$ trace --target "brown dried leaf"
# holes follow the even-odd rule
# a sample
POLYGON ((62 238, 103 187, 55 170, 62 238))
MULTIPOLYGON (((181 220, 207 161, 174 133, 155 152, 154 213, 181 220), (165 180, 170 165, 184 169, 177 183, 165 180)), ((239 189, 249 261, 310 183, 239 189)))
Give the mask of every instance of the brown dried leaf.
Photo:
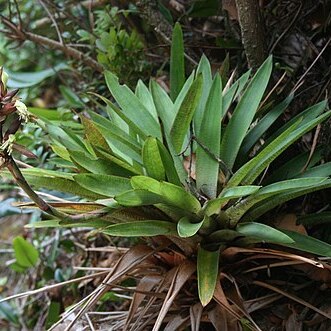
POLYGON ((166 326, 164 330, 164 331, 168 331, 179 330, 183 325, 184 324, 188 321, 189 317, 187 316, 176 315, 176 316, 171 319, 166 326))
POLYGON ((227 259, 231 261, 238 253, 264 254, 266 258, 268 255, 278 257, 295 261, 300 261, 303 263, 307 263, 319 268, 324 268, 323 264, 319 261, 316 261, 312 259, 302 256, 290 253, 270 249, 258 248, 248 248, 234 247, 230 247, 225 250, 222 253, 221 257, 227 259))
POLYGON ((295 214, 285 214, 287 215, 283 215, 277 218, 275 222, 275 226, 278 228, 286 230, 294 231, 304 235, 307 235, 307 232, 304 226, 300 224, 301 225, 297 225, 297 218, 295 214))
POLYGON ((191 331, 198 331, 200 330, 200 326, 201 318, 203 310, 203 307, 200 302, 199 302, 190 307, 190 315, 191 327, 191 331))
POLYGON ((238 320, 231 315, 226 309, 218 305, 213 309, 208 312, 208 317, 210 321, 213 325, 216 330, 217 331, 240 331, 239 325, 238 324, 238 320))
POLYGON ((145 293, 150 291, 154 288, 156 284, 158 284, 162 281, 162 277, 158 275, 147 275, 141 279, 137 287, 136 288, 137 291, 135 292, 130 306, 129 311, 125 325, 125 330, 127 329, 129 324, 130 324, 132 319, 136 313, 139 307, 143 301, 145 299, 146 295, 145 293), (144 293, 141 292, 146 292, 144 293))
POLYGON ((174 300, 183 286, 196 270, 196 265, 190 261, 186 260, 179 266, 177 268, 170 287, 161 309, 157 319, 153 328, 153 331, 159 330, 164 319, 174 300))
POLYGON ((313 305, 306 301, 296 296, 274 286, 265 282, 260 281, 256 281, 251 282, 255 285, 260 286, 281 294, 286 297, 302 305, 307 307, 323 316, 324 316, 329 319, 331 319, 331 315, 319 309, 313 305))
POLYGON ((238 19, 239 21, 237 8, 235 0, 222 0, 222 3, 223 9, 227 11, 230 19, 238 21, 238 19))

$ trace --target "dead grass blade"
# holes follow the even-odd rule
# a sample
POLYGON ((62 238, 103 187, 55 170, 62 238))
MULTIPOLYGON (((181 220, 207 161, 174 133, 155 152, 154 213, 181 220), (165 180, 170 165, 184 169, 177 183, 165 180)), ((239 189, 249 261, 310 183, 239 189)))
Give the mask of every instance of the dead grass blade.
POLYGON ((229 299, 237 308, 237 310, 241 312, 246 318, 254 327, 257 331, 262 331, 259 327, 255 322, 246 309, 244 304, 244 300, 239 289, 239 287, 234 277, 225 273, 221 273, 221 278, 223 277, 222 276, 228 279, 233 285, 233 286, 226 294, 229 299))
POLYGON ((70 280, 55 284, 46 286, 42 288, 25 292, 17 294, 4 298, 0 300, 0 303, 10 300, 15 299, 22 298, 33 295, 48 291, 52 289, 62 287, 66 285, 82 281, 89 279, 96 278, 104 275, 108 273, 108 271, 102 271, 104 272, 100 272, 85 276, 77 278, 72 279, 70 280))
POLYGON ((153 328, 153 331, 158 331, 162 323, 174 300, 183 286, 196 270, 196 265, 191 262, 187 260, 177 267, 176 271, 166 297, 162 306, 160 312, 153 328))
POLYGON ((260 281, 252 281, 253 284, 261 287, 266 288, 280 294, 306 307, 307 307, 323 316, 324 316, 329 319, 331 319, 331 315, 317 308, 311 304, 300 298, 292 294, 290 294, 274 286, 264 282, 260 281))
POLYGON ((238 319, 236 318, 223 307, 219 305, 214 308, 208 312, 208 317, 210 321, 213 325, 216 330, 217 331, 240 331, 240 329, 238 323, 238 319))
POLYGON ((83 306, 65 330, 65 331, 69 331, 73 326, 78 319, 99 300, 102 295, 106 292, 117 282, 123 279, 125 275, 137 267, 141 263, 148 258, 154 253, 154 250, 149 247, 145 245, 138 245, 129 250, 126 254, 122 256, 113 269, 107 276, 104 280, 93 293, 94 293, 83 305, 83 306))
POLYGON ((174 277, 177 271, 177 267, 175 267, 170 270, 163 276, 161 281, 158 286, 155 290, 155 292, 151 294, 149 300, 145 304, 141 311, 140 310, 135 321, 130 328, 131 331, 141 330, 145 330, 145 328, 139 328, 139 322, 141 327, 147 325, 148 325, 148 319, 146 319, 146 316, 151 315, 152 312, 156 313, 155 320, 157 317, 157 315, 164 301, 166 296, 166 292, 168 291, 174 277), (161 303, 155 301, 161 297, 162 299, 161 303), (144 318, 146 322, 141 322, 144 318))
MULTIPOLYGON (((307 263, 319 268, 324 268, 323 264, 318 261, 302 256, 286 252, 274 250, 273 249, 255 248, 254 248, 229 247, 231 248, 228 248, 222 252, 222 257, 225 258, 230 259, 234 258, 234 256, 240 253, 250 253, 255 254, 257 253, 264 254, 264 258, 268 254, 272 256, 277 256, 286 259, 300 261, 303 263, 307 263)), ((257 257, 254 254, 253 258, 257 257)))
POLYGON ((178 330, 186 324, 189 319, 189 316, 185 316, 177 315, 171 319, 168 323, 164 329, 164 331, 171 331, 178 330))
POLYGON ((237 320, 240 320, 242 317, 242 313, 235 309, 231 306, 225 294, 221 285, 220 281, 218 281, 216 285, 216 286, 213 298, 218 304, 222 307, 232 316, 237 320))
POLYGON ((127 329, 133 317, 136 313, 139 307, 146 297, 146 293, 152 290, 157 284, 161 283, 163 277, 159 275, 147 275, 141 279, 138 285, 134 294, 133 299, 130 306, 127 318, 124 329, 125 330, 127 329))
POLYGON ((203 308, 202 304, 199 302, 190 307, 190 317, 191 327, 191 331, 199 331, 200 329, 201 315, 202 317, 203 308))
POLYGON ((246 310, 250 313, 251 313, 260 309, 264 308, 274 302, 282 298, 283 296, 279 294, 272 294, 257 298, 250 300, 246 300, 244 303, 246 310))

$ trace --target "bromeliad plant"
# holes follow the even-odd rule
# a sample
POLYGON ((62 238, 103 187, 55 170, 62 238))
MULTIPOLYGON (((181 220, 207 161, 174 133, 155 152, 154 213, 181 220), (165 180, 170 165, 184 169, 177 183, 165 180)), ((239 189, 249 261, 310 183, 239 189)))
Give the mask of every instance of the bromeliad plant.
MULTIPOLYGON (((185 286, 193 293, 186 307, 201 307, 199 315, 215 308, 215 303, 239 319, 243 316, 258 328, 249 315, 233 310, 222 295, 220 284, 220 255, 229 247, 248 247, 271 244, 323 256, 331 256, 331 246, 311 237, 273 226, 272 220, 260 217, 275 207, 291 199, 319 190, 331 187, 330 164, 316 165, 321 159, 318 149, 305 167, 308 156, 304 154, 288 162, 271 176, 267 172, 269 165, 283 152, 305 134, 330 117, 326 102, 320 102, 301 113, 269 136, 265 133, 284 111, 292 100, 292 95, 266 113, 260 105, 272 72, 272 57, 268 58, 251 79, 249 71, 233 83, 228 82, 224 88, 218 72, 213 77, 208 59, 203 56, 197 69, 185 80, 182 35, 180 27, 176 25, 173 38, 171 61, 171 96, 153 80, 148 87, 140 81, 134 92, 119 83, 118 78, 110 72, 105 73, 106 83, 116 103, 99 96, 105 103, 107 118, 91 112, 80 117, 84 133, 83 138, 66 128, 60 128, 45 120, 42 124, 51 136, 53 149, 63 160, 69 170, 65 172, 36 169, 22 169, 23 176, 32 186, 67 192, 84 198, 86 202, 50 202, 46 211, 56 217, 50 221, 42 221, 34 226, 88 226, 111 236, 138 237, 150 237, 150 243, 155 249, 139 246, 130 250, 117 265, 96 293, 95 300, 117 282, 129 276, 139 280, 136 293, 125 325, 127 329, 142 330, 148 325, 153 325, 156 331, 163 324, 175 330, 173 323, 164 317, 168 313, 181 315, 172 305, 185 286), (146 304, 147 291, 166 292, 158 308, 153 310, 157 299, 152 295, 146 304), (176 263, 170 262, 164 251, 180 257, 176 263), (137 314, 147 314, 148 308, 152 318, 137 318, 137 314), (195 298, 195 272, 199 299, 195 298), (144 300, 145 308, 138 308, 144 300), (161 277, 160 270, 167 276, 161 277)), ((77 317, 95 302, 88 299, 77 317)), ((190 318, 181 323, 189 326, 190 318)))

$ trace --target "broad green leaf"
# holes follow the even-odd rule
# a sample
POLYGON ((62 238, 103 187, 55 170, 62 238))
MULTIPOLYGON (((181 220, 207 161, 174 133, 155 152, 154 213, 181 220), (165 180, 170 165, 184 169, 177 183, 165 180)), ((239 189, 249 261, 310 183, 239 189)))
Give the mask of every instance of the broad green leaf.
POLYGON ((316 213, 312 214, 302 215, 298 217, 297 222, 300 224, 311 226, 314 226, 322 224, 327 224, 331 223, 331 212, 319 212, 321 213, 316 213))
POLYGON ((182 148, 185 137, 188 133, 190 124, 192 120, 195 111, 201 94, 203 79, 200 73, 191 86, 180 107, 177 114, 170 132, 174 148, 177 153, 180 153, 182 148))
POLYGON ((91 220, 84 221, 72 220, 64 220, 59 222, 59 225, 62 227, 77 227, 96 228, 104 228, 108 226, 113 223, 111 220, 98 219, 95 219, 91 220))
POLYGON ((125 206, 135 206, 152 205, 166 202, 166 199, 160 195, 147 190, 141 189, 133 189, 135 190, 131 190, 127 191, 115 196, 115 199, 120 205, 125 206))
POLYGON ((85 152, 87 151, 86 147, 82 141, 81 136, 79 141, 77 138, 79 137, 76 135, 72 135, 69 130, 67 131, 60 127, 58 127, 52 124, 43 124, 39 120, 38 124, 49 133, 53 141, 61 143, 64 146, 69 149, 73 150, 77 150, 85 152))
POLYGON ((223 108, 222 115, 222 119, 228 110, 232 102, 237 99, 237 98, 240 94, 246 85, 251 73, 251 70, 250 70, 247 72, 238 79, 235 83, 231 85, 231 87, 226 90, 223 90, 223 105, 222 110, 223 108))
POLYGON ((79 97, 74 91, 67 86, 63 85, 59 85, 59 89, 63 97, 67 102, 70 107, 79 108, 84 108, 85 106, 84 102, 79 97))
POLYGON ((306 187, 310 188, 315 185, 321 185, 328 179, 324 177, 313 177, 311 178, 293 179, 271 184, 258 190, 255 194, 251 195, 246 199, 227 209, 226 213, 230 220, 230 225, 235 225, 246 212, 253 206, 259 202, 273 196, 276 198, 278 194, 288 191, 293 192, 297 189, 301 189, 306 187))
POLYGON ((147 87, 142 81, 143 80, 139 80, 137 84, 135 93, 141 102, 146 108, 156 121, 157 123, 159 122, 158 117, 158 116, 153 100, 151 93, 147 87))
POLYGON ((211 88, 203 115, 200 131, 197 135, 198 142, 196 152, 196 179, 197 189, 210 198, 215 198, 217 193, 217 187, 219 171, 219 163, 217 159, 219 157, 221 130, 222 96, 221 91, 222 89, 220 76, 216 74, 211 88))
POLYGON ((24 227, 29 229, 32 228, 56 228, 60 227, 59 222, 60 224, 60 220, 54 219, 55 220, 50 220, 38 221, 24 225, 24 227))
POLYGON ((324 176, 326 177, 331 175, 331 162, 327 162, 318 166, 312 167, 304 172, 300 175, 298 176, 299 178, 316 177, 320 177, 324 176))
POLYGON ((253 194, 258 191, 261 187, 262 186, 239 186, 237 187, 232 187, 224 189, 218 197, 219 198, 213 199, 208 201, 204 207, 205 213, 210 216, 210 215, 219 213, 221 207, 226 203, 232 199, 238 198, 249 195, 253 194))
POLYGON ((77 227, 98 228, 103 228, 109 226, 110 222, 106 220, 98 219, 92 219, 94 220, 86 221, 70 221, 51 220, 39 221, 25 225, 24 227, 29 229, 32 228, 53 228, 68 227, 72 228, 73 227, 77 227))
POLYGON ((184 190, 183 188, 173 184, 165 182, 159 182, 156 180, 148 177, 142 176, 135 176, 131 178, 131 184, 134 189, 143 189, 148 190, 161 196, 165 198, 168 204, 176 206, 182 209, 185 209, 189 212, 196 213, 201 209, 200 204, 198 200, 192 195, 184 190))
MULTIPOLYGON (((51 147, 54 153, 61 157, 63 159, 67 161, 71 161, 70 155, 67 149, 61 145, 52 144, 51 147)), ((81 152, 85 155, 87 153, 81 152)))
POLYGON ((155 207, 156 207, 160 210, 172 220, 177 223, 182 217, 187 216, 188 216, 193 219, 198 218, 197 215, 195 218, 191 211, 169 204, 171 203, 165 202, 167 203, 160 203, 155 205, 155 207))
POLYGON ((261 187, 262 186, 254 185, 249 185, 247 186, 240 186, 227 188, 223 189, 219 196, 219 198, 226 198, 230 199, 243 197, 244 196, 251 195, 257 192, 261 187))
POLYGON ((265 148, 257 155, 253 159, 248 162, 237 171, 230 180, 227 185, 230 186, 235 186, 239 184, 239 183, 250 184, 261 174, 268 165, 288 147, 299 138, 303 135, 308 132, 314 127, 325 120, 331 115, 331 111, 329 111, 315 119, 303 125, 300 125, 302 120, 300 119, 291 126, 265 148))
MULTIPOLYGON (((305 152, 300 154, 292 158, 287 162, 279 167, 269 176, 263 181, 264 184, 268 184, 279 181, 292 178, 298 177, 306 165, 309 159, 310 155, 310 151, 305 152)), ((323 149, 321 146, 316 149, 311 158, 307 166, 307 170, 306 171, 319 162, 320 162, 323 157, 323 149)))
POLYGON ((280 229, 281 233, 282 232, 293 240, 293 243, 286 244, 286 243, 282 244, 282 245, 297 249, 302 251, 307 252, 318 255, 319 256, 331 257, 331 245, 329 244, 314 238, 310 236, 304 235, 293 231, 280 229))
POLYGON ((9 76, 7 84, 8 88, 25 88, 33 86, 38 84, 44 80, 48 78, 56 75, 58 71, 69 69, 68 65, 64 63, 60 63, 51 68, 39 71, 29 72, 13 72, 6 69, 6 71, 9 76))
POLYGON ((271 151, 279 137, 282 137, 285 132, 277 138, 258 154, 257 157, 265 156, 254 169, 254 170, 245 177, 244 182, 245 184, 249 184, 253 182, 257 178, 270 162, 289 146, 299 138, 319 124, 331 116, 331 111, 329 111, 321 115, 315 119, 303 125, 302 124, 287 136, 285 135, 283 140, 278 143, 280 144, 271 151), (264 151, 268 151, 265 154, 264 151))
POLYGON ((193 236, 194 235, 197 233, 203 224, 204 220, 202 220, 199 222, 192 222, 190 218, 186 216, 182 218, 181 218, 177 224, 177 229, 179 236, 184 238, 193 236))
POLYGON ((167 199, 168 203, 170 203, 178 207, 194 213, 198 213, 201 208, 201 206, 199 202, 194 196, 183 189, 183 188, 173 184, 165 182, 161 182, 160 189, 161 195, 165 196, 167 199))
MULTIPOLYGON (((151 80, 151 89, 154 101, 157 111, 162 123, 167 145, 168 145, 168 151, 165 152, 165 148, 160 147, 161 158, 162 157, 169 152, 173 161, 173 165, 180 181, 184 184, 187 177, 187 174, 183 167, 182 157, 178 155, 175 151, 172 145, 172 140, 170 134, 171 127, 175 117, 175 109, 173 104, 171 100, 164 90, 155 82, 151 80)), ((179 182, 175 182, 169 178, 167 179, 175 184, 179 182)), ((168 167, 165 167, 168 176, 168 169, 169 165, 168 163, 168 167)), ((173 179, 177 180, 176 175, 173 179)), ((167 162, 169 163, 169 158, 167 158, 167 162)))
POLYGON ((223 162, 231 169, 233 166, 242 142, 248 129, 251 124, 268 83, 272 69, 272 57, 270 56, 262 65, 252 79, 236 107, 223 135, 221 144, 220 155, 223 162))
POLYGON ((28 108, 29 112, 33 114, 39 118, 45 119, 50 121, 54 121, 55 120, 60 121, 62 117, 60 113, 55 109, 50 109, 34 107, 30 107, 28 108))
POLYGON ((106 140, 103 136, 100 131, 92 121, 83 116, 80 116, 82 122, 84 126, 85 132, 85 136, 88 141, 92 146, 96 146, 103 149, 108 152, 112 152, 106 140))
POLYGON ((150 88, 152 93, 153 99, 158 115, 161 120, 164 130, 166 136, 170 134, 171 127, 174 120, 176 114, 175 110, 174 105, 170 98, 166 92, 158 83, 153 80, 151 80, 150 84, 150 88))
POLYGON ((214 293, 219 272, 219 250, 213 251, 208 251, 199 246, 198 250, 197 263, 198 288, 199 298, 202 305, 205 306, 210 302, 212 298, 214 293))
POLYGON ((184 52, 184 47, 182 30, 180 24, 176 23, 173 30, 172 39, 171 49, 170 68, 170 87, 171 89, 170 94, 173 101, 177 98, 184 84, 185 80, 184 52))
POLYGON ((292 179, 274 183, 264 187, 260 189, 257 193, 250 197, 253 199, 258 198, 263 198, 280 193, 285 191, 290 190, 307 187, 312 187, 310 186, 321 184, 328 179, 325 177, 309 177, 311 178, 292 179))
POLYGON ((266 242, 282 244, 290 244, 295 241, 289 236, 288 236, 282 232, 264 224, 260 223, 248 222, 250 223, 242 223, 236 226, 236 231, 239 233, 246 236, 255 238, 261 240, 262 242, 266 242))
POLYGON ((258 219, 261 216, 268 211, 279 205, 283 204, 285 202, 315 191, 326 189, 331 187, 331 180, 328 179, 320 183, 307 188, 305 187, 300 189, 292 190, 291 191, 278 194, 259 203, 248 211, 243 218, 244 221, 249 221, 258 219))
POLYGON ((30 243, 20 236, 18 236, 13 239, 13 247, 15 254, 16 262, 21 266, 27 268, 35 266, 39 258, 39 254, 36 248, 30 243))
POLYGON ((138 175, 143 173, 142 167, 137 165, 137 164, 132 165, 127 162, 127 161, 115 156, 112 154, 108 153, 103 150, 96 148, 96 152, 97 156, 109 162, 109 167, 110 167, 120 174, 122 173, 121 177, 122 176, 124 176, 129 173, 138 175))
POLYGON ((176 224, 171 222, 155 220, 147 220, 145 221, 140 221, 124 223, 112 225, 107 227, 107 228, 101 231, 104 233, 113 236, 136 237, 146 236, 145 237, 151 236, 164 235, 169 235, 176 236, 177 234, 176 228, 176 224))
POLYGON ((94 95, 101 99, 107 105, 106 110, 109 115, 119 127, 122 131, 128 132, 129 130, 128 128, 135 131, 142 139, 146 139, 148 135, 144 131, 138 124, 139 123, 135 123, 134 119, 132 118, 124 112, 118 107, 106 98, 96 93, 90 93, 94 95))
POLYGON ((175 114, 177 114, 183 102, 183 101, 190 90, 191 87, 196 77, 196 75, 195 70, 193 70, 189 77, 186 80, 179 94, 174 103, 174 110, 175 114))
POLYGON ((249 153, 250 151, 262 136, 269 128, 278 118, 285 110, 293 99, 293 95, 290 95, 273 109, 266 114, 253 128, 249 130, 243 141, 239 151, 238 156, 239 160, 236 161, 236 165, 240 165, 248 159, 249 153))
POLYGON ((137 163, 142 163, 141 156, 141 146, 139 142, 124 131, 111 121, 108 120, 102 116, 92 112, 89 113, 95 124, 112 150, 114 154, 118 155, 119 157, 123 158, 129 162, 134 159, 137 163))
MULTIPOLYGON (((167 148, 159 141, 157 139, 157 142, 161 159, 165 170, 168 182, 175 184, 175 185, 180 186, 181 184, 180 178, 179 178, 175 164, 175 163, 167 148)), ((183 169, 182 165, 180 169, 183 169)))
POLYGON ((73 194, 77 196, 95 199, 103 197, 103 195, 96 194, 90 190, 84 188, 77 185, 73 178, 73 174, 48 170, 28 168, 29 169, 21 169, 25 179, 27 180, 29 184, 36 188, 46 188, 49 190, 54 190, 67 193, 73 194))
POLYGON ((105 75, 107 85, 113 96, 121 108, 121 112, 134 123, 146 135, 150 135, 158 138, 161 140, 162 138, 159 124, 157 122, 153 117, 135 94, 125 85, 120 85, 116 76, 110 72, 106 70, 105 75))
POLYGON ((70 156, 72 160, 79 168, 91 173, 98 174, 110 175, 123 176, 123 177, 132 175, 132 172, 131 172, 105 160, 97 157, 92 157, 92 156, 82 152, 72 151, 68 151, 70 152, 70 156))
POLYGON ((199 133, 206 105, 207 100, 210 93, 210 89, 212 85, 213 81, 210 64, 206 56, 202 54, 202 56, 197 69, 197 74, 201 73, 203 78, 203 84, 201 96, 194 115, 194 129, 196 136, 199 133))
POLYGON ((147 190, 153 192, 157 194, 160 194, 161 190, 160 189, 161 183, 158 181, 150 177, 144 176, 135 176, 131 178, 131 184, 133 189, 142 189, 147 190))
POLYGON ((96 193, 104 196, 113 197, 118 194, 132 189, 129 179, 122 177, 109 175, 91 174, 80 174, 78 175, 74 175, 74 181, 81 186, 96 193))
POLYGON ((265 146, 266 146, 286 130, 297 121, 302 118, 302 122, 301 125, 303 125, 313 120, 318 116, 322 114, 325 109, 327 105, 327 101, 324 100, 308 108, 304 111, 300 113, 292 118, 284 125, 278 130, 271 135, 267 140, 265 144, 265 146))
POLYGON ((165 168, 163 164, 159 149, 158 144, 157 138, 152 137, 148 137, 145 141, 142 151, 142 157, 144 166, 148 175, 153 178, 159 180, 165 180, 166 173, 165 168))

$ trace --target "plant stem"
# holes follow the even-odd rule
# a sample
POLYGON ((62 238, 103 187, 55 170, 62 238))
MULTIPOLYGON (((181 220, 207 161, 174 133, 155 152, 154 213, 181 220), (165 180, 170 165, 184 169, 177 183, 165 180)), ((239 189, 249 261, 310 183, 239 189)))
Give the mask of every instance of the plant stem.
POLYGON ((16 25, 12 22, 2 15, 0 15, 1 20, 4 25, 11 31, 7 33, 11 39, 17 39, 22 41, 29 40, 39 45, 48 47, 52 49, 56 49, 61 51, 67 56, 82 62, 86 65, 97 71, 102 73, 104 70, 103 66, 96 61, 92 58, 81 52, 75 49, 60 42, 50 39, 46 37, 29 32, 23 30, 22 27, 16 25))
POLYGON ((13 158, 10 156, 8 156, 6 166, 14 178, 16 182, 28 196, 41 210, 50 215, 60 219, 64 219, 70 216, 66 214, 59 211, 51 206, 45 201, 36 194, 28 183, 23 176, 21 172, 13 158))
POLYGON ((74 222, 82 222, 102 217, 109 213, 109 211, 104 209, 104 208, 99 211, 74 215, 70 215, 60 211, 52 206, 44 200, 36 193, 34 191, 28 183, 14 160, 11 156, 8 156, 5 165, 10 172, 14 178, 16 182, 28 196, 37 206, 40 209, 47 214, 63 221, 74 222))

